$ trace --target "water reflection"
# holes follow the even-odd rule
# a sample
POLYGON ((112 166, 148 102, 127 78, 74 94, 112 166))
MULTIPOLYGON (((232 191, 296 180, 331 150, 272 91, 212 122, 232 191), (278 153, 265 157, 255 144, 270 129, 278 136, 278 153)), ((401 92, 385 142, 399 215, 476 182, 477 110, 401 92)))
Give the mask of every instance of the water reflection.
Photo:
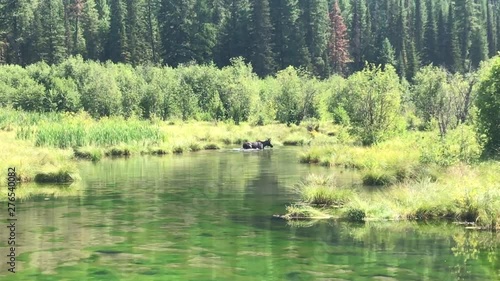
MULTIPOLYGON (((17 237, 23 244, 18 250, 19 262, 18 274, 8 277, 12 280, 284 280, 495 280, 500 273, 498 247, 500 237, 496 233, 469 231, 453 224, 420 224, 403 222, 352 224, 335 221, 310 222, 291 225, 284 221, 272 219, 271 214, 283 212, 285 205, 296 198, 290 187, 309 172, 331 172, 322 168, 297 164, 294 150, 277 149, 257 153, 225 152, 207 152, 178 156, 132 158, 127 160, 105 160, 97 164, 83 162, 81 167, 86 187, 84 196, 77 198, 23 202, 18 216, 22 225, 17 237)), ((339 181, 349 184, 355 181, 356 175, 340 173, 339 181)), ((1 279, 6 276, 6 264, 2 263, 1 279)), ((1 251, 3 257, 6 250, 3 243, 1 251)))

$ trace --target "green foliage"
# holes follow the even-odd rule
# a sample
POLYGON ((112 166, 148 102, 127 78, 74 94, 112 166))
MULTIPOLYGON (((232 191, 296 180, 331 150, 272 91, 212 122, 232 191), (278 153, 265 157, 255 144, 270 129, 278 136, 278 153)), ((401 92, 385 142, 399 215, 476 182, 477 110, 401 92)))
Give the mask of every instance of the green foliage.
POLYGON ((47 122, 39 124, 35 137, 35 144, 38 146, 50 146, 62 148, 75 147, 82 147, 91 145, 102 146, 108 146, 121 144, 154 143, 162 141, 163 137, 158 128, 143 121, 133 120, 125 120, 121 118, 105 118, 97 122, 79 118, 77 119, 69 118, 62 122, 47 122))
POLYGON ((461 125, 450 132, 444 137, 440 137, 435 135, 427 139, 423 139, 421 145, 421 151, 420 161, 425 164, 434 163, 443 166, 448 166, 456 164, 460 162, 471 164, 477 162, 483 151, 483 141, 477 137, 475 130, 471 126, 461 125))
POLYGON ((354 194, 353 190, 349 188, 345 188, 336 186, 334 177, 326 177, 313 175, 309 175, 297 188, 297 190, 301 196, 303 202, 309 204, 330 206, 334 205, 336 206, 340 206, 344 205, 351 200, 354 194))
POLYGON ((392 66, 387 65, 384 71, 379 67, 369 65, 362 71, 356 73, 348 78, 346 86, 343 88, 336 98, 337 106, 341 106, 348 112, 350 121, 354 127, 355 132, 359 135, 364 144, 372 144, 383 140, 394 134, 399 130, 400 107, 401 93, 402 91, 397 74, 392 66))
POLYGON ((279 72, 276 78, 279 84, 280 93, 277 94, 276 99, 277 110, 276 115, 278 121, 289 124, 293 123, 298 125, 304 118, 311 117, 318 117, 318 110, 314 101, 317 96, 317 89, 314 88, 314 82, 304 83, 303 81, 307 79, 305 75, 300 73, 292 67, 288 67, 287 69, 279 72))
POLYGON ((41 173, 37 174, 34 178, 34 181, 38 183, 66 183, 73 182, 74 180, 68 171, 59 171, 59 172, 53 173, 41 173))
POLYGON ((486 148, 488 152, 497 153, 500 149, 500 126, 499 128, 500 120, 500 97, 498 94, 500 90, 500 57, 498 56, 493 59, 492 64, 482 71, 483 74, 480 80, 476 104, 479 110, 478 113, 478 123, 481 134, 483 134, 487 137, 486 144, 486 148))
POLYGON ((354 208, 350 207, 352 208, 348 208, 343 215, 348 221, 355 222, 361 222, 365 220, 366 214, 364 210, 358 208, 354 208))

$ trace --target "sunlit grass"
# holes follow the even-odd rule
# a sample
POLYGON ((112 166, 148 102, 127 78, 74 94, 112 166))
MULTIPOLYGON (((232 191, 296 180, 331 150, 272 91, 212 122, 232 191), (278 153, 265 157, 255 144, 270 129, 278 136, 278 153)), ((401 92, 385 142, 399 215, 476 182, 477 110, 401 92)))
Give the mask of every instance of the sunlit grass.
MULTIPOLYGON (((21 184, 16 187, 15 192, 16 200, 27 200, 33 197, 37 196, 52 197, 56 198, 63 197, 74 197, 81 196, 83 192, 83 188, 81 182, 76 182, 69 185, 67 184, 62 185, 46 184, 25 183, 21 184)), ((0 201, 7 201, 7 189, 5 188, 0 191, 0 201)))
POLYGON ((345 204, 353 197, 354 193, 352 189, 340 187, 336 185, 335 177, 326 177, 314 175, 308 175, 296 188, 297 191, 301 196, 303 202, 309 204, 327 206, 341 206, 345 204))
MULTIPOLYGON (((67 172, 76 174, 76 165, 71 160, 73 153, 71 150, 64 150, 47 147, 36 147, 29 141, 16 139, 14 131, 6 132, 0 130, 0 145, 2 148, 2 153, 0 153, 0 170, 6 172, 9 167, 16 168, 16 175, 21 182, 25 182, 34 181, 36 174, 67 172)), ((6 177, 0 177, 0 184, 6 184, 6 177)))
MULTIPOLYGON (((425 178, 411 179, 374 191, 359 191, 353 187, 346 197, 345 203, 340 206, 343 211, 341 216, 349 220, 357 220, 361 218, 383 220, 415 220, 448 219, 461 222, 465 221, 474 223, 481 227, 496 229, 500 228, 500 162, 488 162, 477 166, 471 166, 463 164, 454 165, 443 170, 437 179, 425 178)), ((309 176, 309 180, 302 185, 301 200, 302 204, 296 205, 293 210, 294 214, 301 214, 305 216, 312 214, 317 218, 319 212, 323 212, 325 216, 331 212, 328 208, 318 209, 313 213, 311 209, 315 201, 326 202, 333 196, 331 178, 324 176, 309 176)))

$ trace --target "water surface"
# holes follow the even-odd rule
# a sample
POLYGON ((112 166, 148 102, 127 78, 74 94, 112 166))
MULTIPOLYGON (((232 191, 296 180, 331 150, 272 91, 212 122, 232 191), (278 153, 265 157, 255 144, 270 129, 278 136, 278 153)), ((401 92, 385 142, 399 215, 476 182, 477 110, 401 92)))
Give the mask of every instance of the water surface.
MULTIPOLYGON (((259 152, 223 151, 204 152, 160 157, 135 157, 127 159, 106 159, 96 164, 83 161, 80 165, 84 188, 83 195, 76 198, 49 199, 38 198, 18 203, 18 261, 16 274, 8 274, 2 257, 0 280, 500 280, 499 234, 466 230, 451 223, 423 224, 400 222, 353 224, 335 221, 326 221, 298 226, 271 218, 271 214, 284 213, 287 204, 296 200, 292 186, 309 173, 333 173, 324 168, 298 164, 295 149, 278 148, 259 152)), ((347 171, 333 171, 341 184, 354 184, 360 181, 354 173, 347 171)), ((2 238, 0 252, 5 258, 6 240, 2 238)), ((0 218, 5 222, 6 212, 1 211, 0 218)), ((1 237, 8 237, 3 226, 1 237)))

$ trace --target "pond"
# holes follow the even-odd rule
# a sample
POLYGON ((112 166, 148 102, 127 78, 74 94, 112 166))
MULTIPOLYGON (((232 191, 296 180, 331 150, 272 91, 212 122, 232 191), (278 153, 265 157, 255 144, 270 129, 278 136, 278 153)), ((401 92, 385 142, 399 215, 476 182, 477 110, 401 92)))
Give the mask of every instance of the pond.
MULTIPOLYGON (((8 273, 4 257, 0 266, 0 280, 19 280, 500 280, 500 234, 468 230, 450 223, 370 222, 354 224, 332 220, 296 225, 272 218, 272 214, 284 214, 286 205, 298 199, 292 186, 309 173, 334 173, 341 184, 356 184, 360 180, 355 173, 345 170, 334 170, 300 164, 297 160, 297 148, 280 148, 256 152, 246 152, 231 150, 203 152, 159 157, 148 156, 125 159, 106 159, 96 164, 85 162, 79 163, 84 189, 80 197, 55 199, 35 198, 18 204, 18 260, 16 274, 8 273)), ((3 238, 0 251, 3 258, 8 252, 3 238)), ((1 212, 0 219, 5 222, 7 212, 1 212)), ((0 236, 8 237, 4 226, 0 236)))

